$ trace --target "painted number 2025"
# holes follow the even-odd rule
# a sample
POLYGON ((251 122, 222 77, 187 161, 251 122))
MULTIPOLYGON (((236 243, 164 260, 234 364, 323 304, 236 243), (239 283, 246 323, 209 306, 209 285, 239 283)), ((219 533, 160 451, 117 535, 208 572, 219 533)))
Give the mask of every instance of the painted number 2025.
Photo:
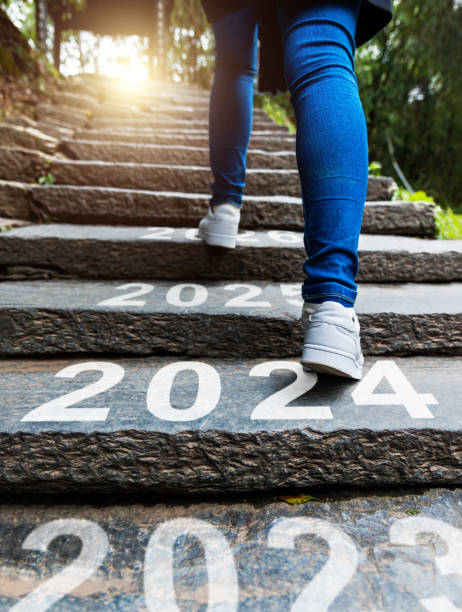
MULTIPOLYGON (((200 541, 204 554, 208 577, 208 611, 234 612, 238 609, 239 595, 238 576, 232 549, 227 539, 217 527, 203 520, 192 518, 175 518, 160 524, 150 537, 145 551, 144 574, 144 597, 148 611, 178 612, 174 573, 174 548, 181 536, 190 536, 200 541)), ((303 587, 291 607, 291 612, 313 611, 325 612, 354 576, 359 562, 357 548, 352 538, 337 526, 326 520, 308 517, 278 518, 269 527, 266 543, 269 548, 294 551, 297 537, 311 535, 326 541, 329 551, 328 559, 311 581, 303 587)), ((82 546, 79 556, 68 566, 39 586, 12 607, 10 612, 44 612, 91 577, 100 567, 110 550, 109 540, 103 529, 94 522, 80 519, 58 519, 37 527, 27 536, 22 545, 23 549, 45 553, 54 539, 66 535, 74 535, 80 539, 82 546)), ((462 576, 462 531, 442 521, 426 517, 410 517, 397 520, 390 526, 389 537, 391 546, 415 547, 419 534, 432 533, 440 537, 447 545, 447 553, 435 558, 435 564, 442 575, 453 574, 462 576)), ((445 596, 420 598, 420 604, 430 612, 445 610, 460 610, 445 596)))
MULTIPOLYGON (((151 379, 146 392, 146 408, 155 417, 163 421, 182 422, 200 419, 210 414, 218 406, 222 393, 222 385, 220 375, 216 368, 208 363, 196 361, 180 361, 167 364, 158 370, 151 379), (184 371, 194 372, 197 378, 196 390, 189 407, 180 409, 172 406, 171 395, 177 376, 184 371)), ((22 422, 39 422, 104 421, 108 418, 110 408, 85 407, 76 405, 107 391, 121 382, 126 372, 120 365, 110 362, 95 361, 75 364, 62 369, 55 376, 59 378, 73 379, 80 374, 90 371, 102 372, 99 380, 42 404, 22 417, 22 422)), ((287 361, 269 361, 260 363, 250 369, 248 376, 266 378, 276 371, 289 371, 295 374, 295 380, 261 401, 252 409, 249 420, 330 420, 334 418, 330 406, 320 405, 288 405, 310 391, 316 385, 318 378, 317 373, 304 371, 300 363, 287 361)), ((428 406, 439 403, 431 393, 418 393, 395 362, 391 360, 379 360, 371 368, 362 380, 354 388, 351 395, 356 406, 392 405, 403 406, 412 419, 430 419, 435 417, 428 406), (394 393, 377 393, 376 389, 385 378, 394 393)))

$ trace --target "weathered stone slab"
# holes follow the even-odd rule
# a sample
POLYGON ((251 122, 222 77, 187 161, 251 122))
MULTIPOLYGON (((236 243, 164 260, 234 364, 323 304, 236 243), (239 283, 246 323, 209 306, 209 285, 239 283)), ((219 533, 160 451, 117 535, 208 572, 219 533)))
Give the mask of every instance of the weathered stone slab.
POLYGON ((461 490, 440 489, 392 488, 363 492, 350 488, 336 491, 310 490, 317 498, 309 503, 291 506, 276 499, 276 495, 262 494, 233 499, 213 498, 180 501, 169 498, 157 502, 120 499, 100 504, 89 499, 27 504, 22 500, 3 504, 0 525, 0 565, 2 572, 1 611, 19 602, 25 603, 33 590, 74 562, 83 545, 88 552, 86 573, 81 571, 78 583, 70 593, 62 593, 54 607, 67 611, 145 610, 148 602, 152 609, 200 610, 213 603, 223 609, 244 612, 303 609, 324 610, 335 612, 375 610, 421 612, 431 602, 456 608, 461 596, 460 569, 454 565, 450 575, 445 573, 446 550, 452 559, 462 528, 460 509, 462 497, 461 490), (39 536, 50 540, 45 553, 34 549, 39 536), (324 575, 328 581, 323 589, 314 589, 324 575))
POLYGON ((363 381, 356 383, 303 371, 298 361, 219 361, 208 358, 207 363, 160 357, 98 361, 94 357, 79 360, 0 362, 0 380, 2 400, 0 426, 0 488, 4 490, 70 490, 179 492, 252 491, 294 486, 400 484, 404 483, 461 484, 462 478, 461 358, 421 358, 367 361, 363 381), (82 400, 78 401, 68 394, 80 390, 82 400), (285 389, 284 398, 268 400, 285 389), (298 389, 290 388, 296 374, 298 389))
MULTIPOLYGON (((150 189, 175 192, 210 193, 210 184, 212 179, 211 170, 207 166, 173 165, 132 162, 116 162, 69 160, 48 157, 40 152, 20 148, 0 147, 0 179, 12 181, 35 182, 41 175, 51 172, 58 184, 103 186, 131 189, 150 189)), ((298 196, 300 192, 298 169, 261 169, 249 168, 246 175, 246 194, 251 195, 273 195, 298 196)), ((392 178, 370 176, 367 196, 369 200, 389 200, 396 186, 392 178)))
POLYGON ((116 117, 118 113, 120 117, 129 115, 128 111, 135 109, 144 113, 155 114, 159 113, 159 110, 166 109, 170 114, 174 114, 175 111, 180 114, 190 114, 196 111, 205 112, 208 110, 209 102, 209 97, 197 97, 182 93, 177 93, 173 98, 144 96, 142 95, 117 96, 109 94, 103 101, 97 110, 95 117, 104 117, 106 109, 112 116, 116 117))
MULTIPOLYGON (((148 122, 145 117, 142 119, 133 119, 128 122, 124 119, 109 121, 112 125, 118 125, 117 129, 122 130, 129 129, 133 130, 142 129, 151 129, 155 134, 156 128, 176 127, 178 129, 185 129, 189 128, 202 129, 208 129, 209 121, 204 119, 180 119, 171 115, 160 115, 157 113, 148 115, 148 122)), ((266 116, 265 118, 257 117, 253 122, 253 129, 270 129, 277 125, 273 120, 266 116)), ((95 122, 96 125, 100 120, 96 119, 95 122)), ((101 129, 106 123, 97 129, 101 129)), ((93 120, 90 125, 93 126, 93 120)))
POLYGON ((30 185, 24 183, 3 181, 0 180, 0 215, 6 217, 12 218, 31 219, 36 220, 37 218, 31 206, 31 190, 30 185))
POLYGON ((146 83, 141 87, 137 86, 136 91, 131 88, 115 86, 108 84, 105 89, 105 101, 115 100, 118 102, 125 100, 130 103, 135 103, 141 105, 154 105, 160 103, 178 105, 208 104, 210 96, 209 89, 179 86, 177 85, 167 86, 164 82, 154 87, 146 87, 146 83))
POLYGON ((435 220, 436 216, 436 205, 424 201, 420 202, 412 201, 396 201, 380 202, 376 201, 374 202, 367 202, 364 211, 362 229, 363 233, 380 234, 387 233, 389 234, 419 236, 435 236, 436 230, 435 220))
POLYGON ((168 83, 164 80, 160 81, 138 82, 135 87, 127 86, 127 82, 123 79, 119 80, 112 78, 103 77, 100 75, 92 75, 87 74, 72 77, 59 87, 64 90, 87 93, 88 95, 103 94, 104 99, 113 99, 118 101, 125 100, 130 102, 142 100, 152 101, 172 96, 174 100, 181 103, 186 96, 197 98, 209 99, 209 90, 189 84, 168 83))
POLYGON ((0 179, 10 181, 37 182, 39 177, 49 172, 51 157, 41 152, 18 147, 0 147, 0 179))
MULTIPOLYGON (((213 179, 210 168, 203 166, 155 164, 143 163, 66 160, 53 159, 50 168, 58 184, 104 186, 131 189, 145 189, 202 193, 210 193, 210 185, 213 179)), ((251 195, 271 195, 300 196, 300 189, 298 169, 261 169, 249 168, 246 173, 246 194, 251 195)), ((396 186, 394 180, 388 177, 370 176, 367 195, 368 200, 387 200, 391 198, 396 186)), ((13 176, 10 180, 21 180, 13 176)), ((7 178, 1 174, 0 178, 7 178)))
MULTIPOLYGON (((96 160, 116 162, 128 162, 135 163, 142 162, 163 164, 209 166, 210 162, 210 153, 208 147, 196 147, 177 145, 158 145, 154 144, 142 145, 135 143, 121 143, 74 140, 64 140, 60 145, 60 151, 69 158, 83 160, 96 160)), ((295 151, 285 151, 271 152, 250 148, 247 154, 247 167, 250 168, 297 169, 295 151)))
MULTIPOLYGON (((152 144, 166 144, 186 146, 194 146, 209 147, 209 142, 208 134, 202 133, 185 134, 180 132, 172 133, 164 133, 160 134, 156 131, 147 129, 127 130, 102 130, 89 129, 85 130, 77 130, 75 134, 76 139, 120 142, 152 144)), ((284 150, 291 150, 295 151, 295 137, 292 135, 276 135, 265 132, 257 131, 257 134, 253 133, 250 140, 250 147, 260 149, 277 151, 284 150)))
POLYGON ((72 138, 74 134, 74 129, 67 127, 61 123, 57 123, 52 121, 48 119, 44 119, 37 122, 37 126, 41 131, 50 136, 58 140, 72 138))
MULTIPOLYGON (((256 281, 249 283, 170 281, 138 282, 136 278, 127 283, 120 281, 38 281, 3 282, 0 286, 0 355, 43 355, 71 353, 140 354, 151 355, 155 353, 205 357, 232 356, 243 358, 262 356, 270 358, 299 356, 303 342, 300 320, 302 303, 300 283, 291 284, 256 281)), ((370 355, 462 354, 462 284, 426 285, 364 285, 360 286, 356 308, 361 323, 363 352, 370 355)), ((21 268, 16 272, 20 279, 21 268)))
POLYGON ((81 127, 88 121, 91 114, 91 109, 85 109, 74 107, 69 107, 62 105, 55 105, 43 103, 36 106, 35 111, 35 116, 37 120, 54 120, 60 123, 71 126, 81 127))
POLYGON ((37 122, 29 116, 25 115, 17 115, 19 116, 5 117, 4 121, 6 124, 23 127, 37 128, 37 122))
MULTIPOLYGON (((55 185, 49 186, 30 186, 20 183, 9 183, 0 181, 0 210, 8 210, 7 217, 15 210, 15 203, 22 214, 17 214, 20 218, 43 219, 54 222, 117 225, 161 225, 195 227, 206 212, 210 198, 207 194, 161 192, 112 188, 68 186, 55 185), (32 206, 30 214, 26 212, 32 206)), ((415 236, 424 235, 433 236, 435 232, 435 206, 426 202, 388 201, 384 202, 366 202, 362 228, 363 233, 390 233, 415 236)), ((245 196, 240 225, 242 229, 253 229, 266 228, 292 230, 304 230, 302 199, 278 196, 259 197, 255 196, 245 196)))
POLYGON ((186 106, 176 106, 159 104, 145 109, 142 111, 135 107, 130 108, 121 106, 105 105, 92 114, 92 125, 102 127, 107 127, 115 122, 119 122, 122 126, 125 122, 135 121, 135 125, 143 126, 143 122, 138 123, 141 118, 147 121, 154 119, 158 116, 164 115, 173 118, 199 120, 208 121, 208 107, 204 106, 197 108, 186 106))
POLYGON ((51 137, 37 129, 30 127, 25 127, 8 123, 0 123, 0 145, 3 147, 16 147, 37 150, 50 154, 55 152, 58 143, 56 139, 51 137))
POLYGON ((53 102, 57 105, 65 106, 73 108, 77 107, 79 110, 83 108, 88 109, 93 109, 97 107, 98 103, 97 98, 88 94, 62 91, 58 91, 53 94, 53 102))
MULTIPOLYGON (((57 183, 73 185, 94 185, 111 187, 147 189, 204 193, 210 193, 210 185, 213 179, 210 169, 205 166, 175 165, 142 163, 85 161, 74 160, 70 161, 53 160, 51 170, 56 179, 57 183)), ((248 169, 246 176, 246 192, 251 195, 286 195, 297 196, 300 192, 298 170, 266 170, 248 169)))
POLYGON ((30 224, 30 222, 20 219, 0 217, 0 232, 6 231, 13 228, 22 227, 26 226, 30 224))
MULTIPOLYGON (((134 116, 138 113, 146 115, 157 115, 164 111, 171 117, 185 115, 189 116, 198 113, 203 114, 209 112, 209 97, 192 97, 188 95, 181 94, 177 94, 174 99, 165 98, 149 98, 131 95, 125 99, 118 96, 114 96, 108 97, 94 109, 93 117, 98 120, 111 117, 123 119, 134 116)), ((253 115, 253 119, 269 119, 269 115, 261 108, 254 108, 253 115)))
MULTIPOLYGON (((162 132, 166 127, 170 126, 179 128, 186 127, 186 124, 190 123, 189 127, 199 129, 208 130, 208 119, 206 115, 202 120, 196 119, 192 119, 189 123, 187 119, 182 119, 185 114, 179 114, 165 115, 170 120, 166 121, 153 113, 152 116, 148 116, 140 117, 141 113, 133 112, 125 118, 117 116, 109 118, 104 115, 100 117, 93 117, 91 123, 91 127, 97 129, 127 129, 147 128, 162 132)), ((263 129, 277 133, 281 133, 285 134, 289 131, 287 126, 277 124, 271 121, 266 117, 265 119, 257 117, 252 124, 254 129, 263 129)))
POLYGON ((58 82, 56 92, 58 95, 59 93, 66 94, 68 93, 86 96, 92 99, 96 96, 99 100, 99 93, 94 85, 95 84, 90 84, 81 79, 79 74, 79 76, 69 77, 64 81, 58 82))
MULTIPOLYGON (((116 104, 107 104, 107 103, 95 109, 94 113, 92 113, 92 122, 95 125, 109 125, 118 119, 122 122, 134 120, 136 124, 143 114, 148 119, 155 119, 155 117, 163 115, 182 120, 187 119, 208 121, 209 115, 209 109, 208 104, 186 106, 179 103, 174 105, 170 104, 158 103, 141 109, 133 106, 116 104)), ((255 109, 253 116, 253 120, 268 120, 268 114, 260 109, 255 109)))
MULTIPOLYGON (((306 258, 302 233, 282 231, 252 232, 245 230, 238 238, 238 248, 233 250, 210 248, 197 238, 195 229, 157 227, 153 228, 70 225, 49 224, 32 226, 4 233, 0 238, 0 276, 7 277, 16 266, 27 266, 38 271, 42 269, 53 270, 58 274, 91 279, 121 279, 146 278, 169 279, 250 280, 299 281, 302 276, 302 265, 306 258)), ((359 245, 360 271, 358 279, 363 282, 434 282, 462 280, 462 240, 432 240, 384 235, 361 235, 359 245)))

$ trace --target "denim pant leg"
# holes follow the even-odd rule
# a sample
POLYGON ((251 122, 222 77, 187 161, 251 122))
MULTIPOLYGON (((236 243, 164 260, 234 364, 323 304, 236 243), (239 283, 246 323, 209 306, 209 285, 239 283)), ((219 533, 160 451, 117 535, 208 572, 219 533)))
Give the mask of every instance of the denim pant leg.
POLYGON ((258 31, 256 5, 251 5, 242 9, 235 11, 212 24, 215 36, 216 50, 216 66, 210 99, 209 120, 210 160, 214 181, 211 185, 212 191, 211 205, 226 202, 230 202, 241 208, 245 179, 247 151, 251 133, 253 112, 253 87, 254 77, 257 71, 257 39, 258 31))
POLYGON ((326 3, 321 0, 277 0, 278 13, 283 45, 285 74, 297 120, 296 152, 301 183, 305 222, 305 246, 309 259, 303 264, 306 277, 302 290, 304 300, 319 303, 330 299, 352 307, 358 294, 355 279, 358 269, 358 242, 368 182, 368 144, 366 123, 354 69, 355 42, 354 37, 361 0, 336 0, 326 3))

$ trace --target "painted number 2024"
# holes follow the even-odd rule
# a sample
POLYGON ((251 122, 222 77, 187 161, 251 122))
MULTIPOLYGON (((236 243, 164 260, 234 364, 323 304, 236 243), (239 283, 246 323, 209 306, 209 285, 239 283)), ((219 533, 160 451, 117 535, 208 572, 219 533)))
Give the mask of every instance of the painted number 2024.
MULTIPOLYGON (((222 394, 222 385, 220 375, 215 367, 205 362, 179 361, 164 366, 155 373, 148 387, 146 395, 146 407, 151 414, 160 420, 176 422, 193 421, 205 417, 217 407, 222 394), (172 406, 171 395, 177 376, 184 371, 194 372, 197 378, 196 394, 189 407, 179 409, 172 406)), ((79 407, 75 406, 110 389, 122 381, 126 373, 119 364, 97 361, 74 364, 59 371, 55 377, 72 379, 84 372, 99 371, 102 375, 99 380, 40 405, 21 418, 22 422, 41 422, 106 421, 111 408, 79 407)), ((261 401, 252 409, 250 420, 333 420, 331 407, 323 405, 288 405, 310 391, 316 385, 318 378, 317 373, 304 371, 300 363, 285 361, 270 361, 257 364, 249 372, 250 377, 268 377, 275 371, 289 371, 295 374, 295 380, 261 401)), ((439 404, 432 394, 417 392, 395 362, 390 360, 376 362, 352 392, 352 399, 357 406, 389 405, 403 406, 412 419, 430 419, 434 417, 428 405, 439 404), (393 393, 375 393, 378 386, 384 378, 393 389, 393 393)))
MULTIPOLYGON (((229 542, 219 529, 205 521, 193 518, 176 518, 160 524, 151 536, 146 547, 144 569, 144 597, 148 611, 178 612, 174 581, 174 548, 181 536, 190 536, 200 541, 204 554, 208 577, 208 611, 234 612, 238 609, 239 587, 233 552, 229 542)), ((359 559, 355 543, 344 531, 327 520, 309 517, 277 518, 270 526, 267 537, 267 547, 294 551, 297 538, 304 535, 311 535, 326 541, 329 551, 328 559, 319 571, 301 591, 291 607, 291 612, 326 611, 351 580, 357 570, 359 559)), ((110 549, 108 537, 102 528, 93 522, 80 519, 58 519, 35 528, 23 542, 23 549, 45 553, 54 539, 66 535, 78 536, 82 544, 80 554, 71 564, 39 586, 11 608, 11 612, 44 612, 91 577, 102 564, 110 549)), ((391 525, 389 533, 391 545, 414 547, 420 533, 434 533, 446 543, 448 553, 435 558, 435 564, 442 575, 453 574, 462 576, 462 533, 454 527, 442 521, 426 517, 410 517, 397 520, 391 525)), ((445 610, 460 610, 445 596, 420 598, 421 605, 430 612, 445 610)))

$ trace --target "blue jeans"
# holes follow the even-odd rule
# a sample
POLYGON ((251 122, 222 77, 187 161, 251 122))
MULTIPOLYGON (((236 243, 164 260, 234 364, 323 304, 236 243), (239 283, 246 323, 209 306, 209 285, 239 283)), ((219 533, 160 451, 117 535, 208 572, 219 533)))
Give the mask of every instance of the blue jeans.
MULTIPOLYGON (((354 69, 355 42, 354 37, 361 0, 336 0, 326 3, 322 0, 277 0, 278 15, 282 38, 285 74, 297 123, 296 150, 301 186, 305 224, 304 241, 308 258, 303 267, 306 277, 302 290, 303 300, 318 303, 329 300, 353 307, 357 293, 356 277, 358 270, 358 242, 368 182, 368 144, 366 123, 354 69)), ((210 156, 213 176, 211 205, 226 201, 241 207, 245 178, 246 157, 252 125, 253 103, 253 83, 257 68, 257 16, 254 4, 226 16, 213 24, 216 46, 216 67, 210 99, 210 156)))

